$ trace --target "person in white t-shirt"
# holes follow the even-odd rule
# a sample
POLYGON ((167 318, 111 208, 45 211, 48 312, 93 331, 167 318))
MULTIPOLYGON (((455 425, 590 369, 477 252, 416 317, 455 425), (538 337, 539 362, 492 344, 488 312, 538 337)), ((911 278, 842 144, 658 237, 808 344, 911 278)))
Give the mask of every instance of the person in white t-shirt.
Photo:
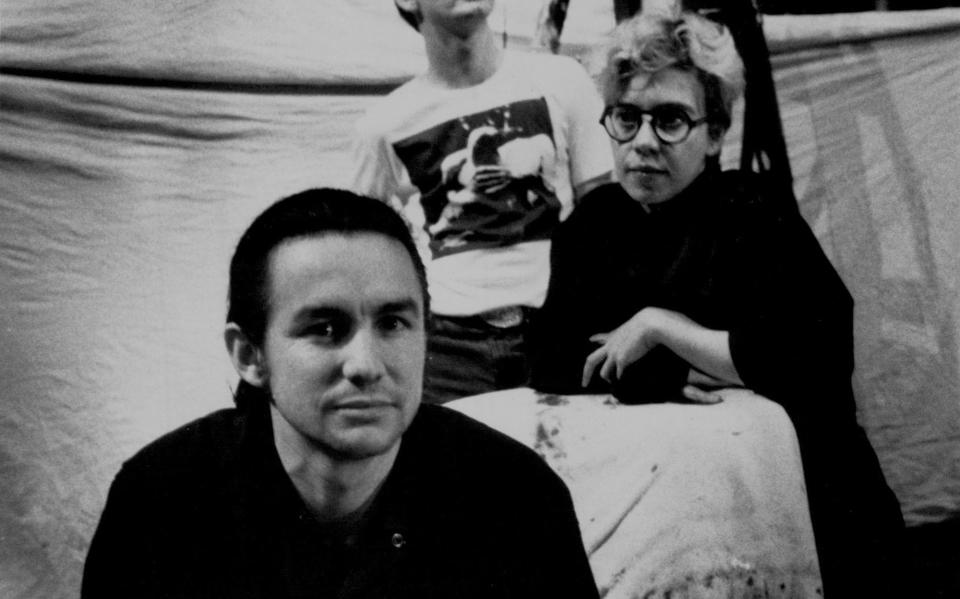
POLYGON ((603 106, 584 68, 572 58, 542 53, 508 51, 501 48, 488 22, 494 0, 394 0, 400 15, 424 36, 428 69, 381 100, 358 122, 352 190, 387 201, 402 211, 418 236, 427 265, 433 313, 426 370, 425 401, 438 403, 464 396, 525 385, 529 377, 524 342, 529 317, 543 302, 549 277, 549 244, 554 228, 571 212, 576 198, 609 179, 612 162, 604 131, 596 119, 603 106))

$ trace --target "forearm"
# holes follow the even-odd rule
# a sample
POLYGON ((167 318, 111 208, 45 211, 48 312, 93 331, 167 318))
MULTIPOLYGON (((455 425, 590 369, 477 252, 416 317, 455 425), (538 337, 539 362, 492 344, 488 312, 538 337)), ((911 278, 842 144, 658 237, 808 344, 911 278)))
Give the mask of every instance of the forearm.
POLYGON ((647 308, 655 313, 655 340, 668 348, 695 368, 711 376, 731 384, 742 385, 743 382, 733 362, 729 346, 729 331, 709 329, 700 325, 691 319, 680 313, 658 308, 647 308))

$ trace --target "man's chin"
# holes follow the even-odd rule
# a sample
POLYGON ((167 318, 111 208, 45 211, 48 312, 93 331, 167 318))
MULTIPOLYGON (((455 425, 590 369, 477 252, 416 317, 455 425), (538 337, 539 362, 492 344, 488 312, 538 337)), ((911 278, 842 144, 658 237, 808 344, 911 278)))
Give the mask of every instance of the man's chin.
POLYGON ((371 458, 389 453, 393 448, 399 444, 401 436, 397 434, 392 434, 383 430, 363 430, 364 427, 359 427, 337 435, 327 443, 327 449, 333 453, 338 459, 354 461, 371 458))
POLYGON ((630 189, 626 189, 631 198, 640 203, 646 205, 655 205, 667 201, 664 190, 657 188, 647 187, 637 187, 630 189))

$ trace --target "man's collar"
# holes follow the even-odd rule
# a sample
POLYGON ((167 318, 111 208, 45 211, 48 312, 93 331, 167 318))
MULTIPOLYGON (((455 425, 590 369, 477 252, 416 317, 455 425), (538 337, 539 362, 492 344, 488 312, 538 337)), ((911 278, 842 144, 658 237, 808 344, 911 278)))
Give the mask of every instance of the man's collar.
POLYGON ((719 191, 715 185, 720 173, 719 166, 708 163, 704 170, 683 190, 671 199, 660 203, 647 205, 648 213, 657 218, 669 218, 673 215, 680 215, 687 214, 699 204, 716 196, 719 191))
MULTIPOLYGON (((314 518, 285 470, 275 447, 268 400, 248 403, 244 409, 242 438, 243 467, 249 470, 240 474, 251 487, 252 494, 261 498, 263 508, 277 510, 279 514, 290 513, 297 519, 314 518)), ((381 532, 385 529, 402 533, 408 530, 412 511, 416 506, 417 492, 430 482, 423 479, 423 469, 418 467, 418 456, 421 452, 420 413, 425 409, 423 405, 404 434, 397 457, 388 475, 364 506, 364 528, 371 526, 381 532)))

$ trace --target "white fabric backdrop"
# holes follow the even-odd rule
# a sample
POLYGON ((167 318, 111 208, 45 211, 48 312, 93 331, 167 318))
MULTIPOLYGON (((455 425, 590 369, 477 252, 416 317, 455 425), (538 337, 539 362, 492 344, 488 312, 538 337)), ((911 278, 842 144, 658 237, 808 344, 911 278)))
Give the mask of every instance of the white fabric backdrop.
MULTIPOLYGON (((254 214, 278 197, 311 186, 339 183, 348 163, 351 123, 377 94, 418 70, 424 61, 419 38, 384 0, 300 0, 283 3, 179 0, 159 4, 142 0, 4 0, 0 8, 0 490, 0 597, 74 597, 85 551, 112 476, 123 458, 163 431, 228 403, 233 378, 220 340, 228 259, 236 238, 254 214)), ((768 17, 765 21, 801 208, 857 298, 857 391, 864 421, 910 524, 937 521, 960 512, 960 300, 960 230, 960 156, 960 10, 847 17, 768 17)), ((564 39, 576 50, 590 45, 613 23, 609 2, 573 1, 564 39)), ((522 45, 532 32, 537 3, 501 0, 494 22, 508 27, 511 45, 522 45)), ((726 158, 736 162, 735 139, 726 158)))

